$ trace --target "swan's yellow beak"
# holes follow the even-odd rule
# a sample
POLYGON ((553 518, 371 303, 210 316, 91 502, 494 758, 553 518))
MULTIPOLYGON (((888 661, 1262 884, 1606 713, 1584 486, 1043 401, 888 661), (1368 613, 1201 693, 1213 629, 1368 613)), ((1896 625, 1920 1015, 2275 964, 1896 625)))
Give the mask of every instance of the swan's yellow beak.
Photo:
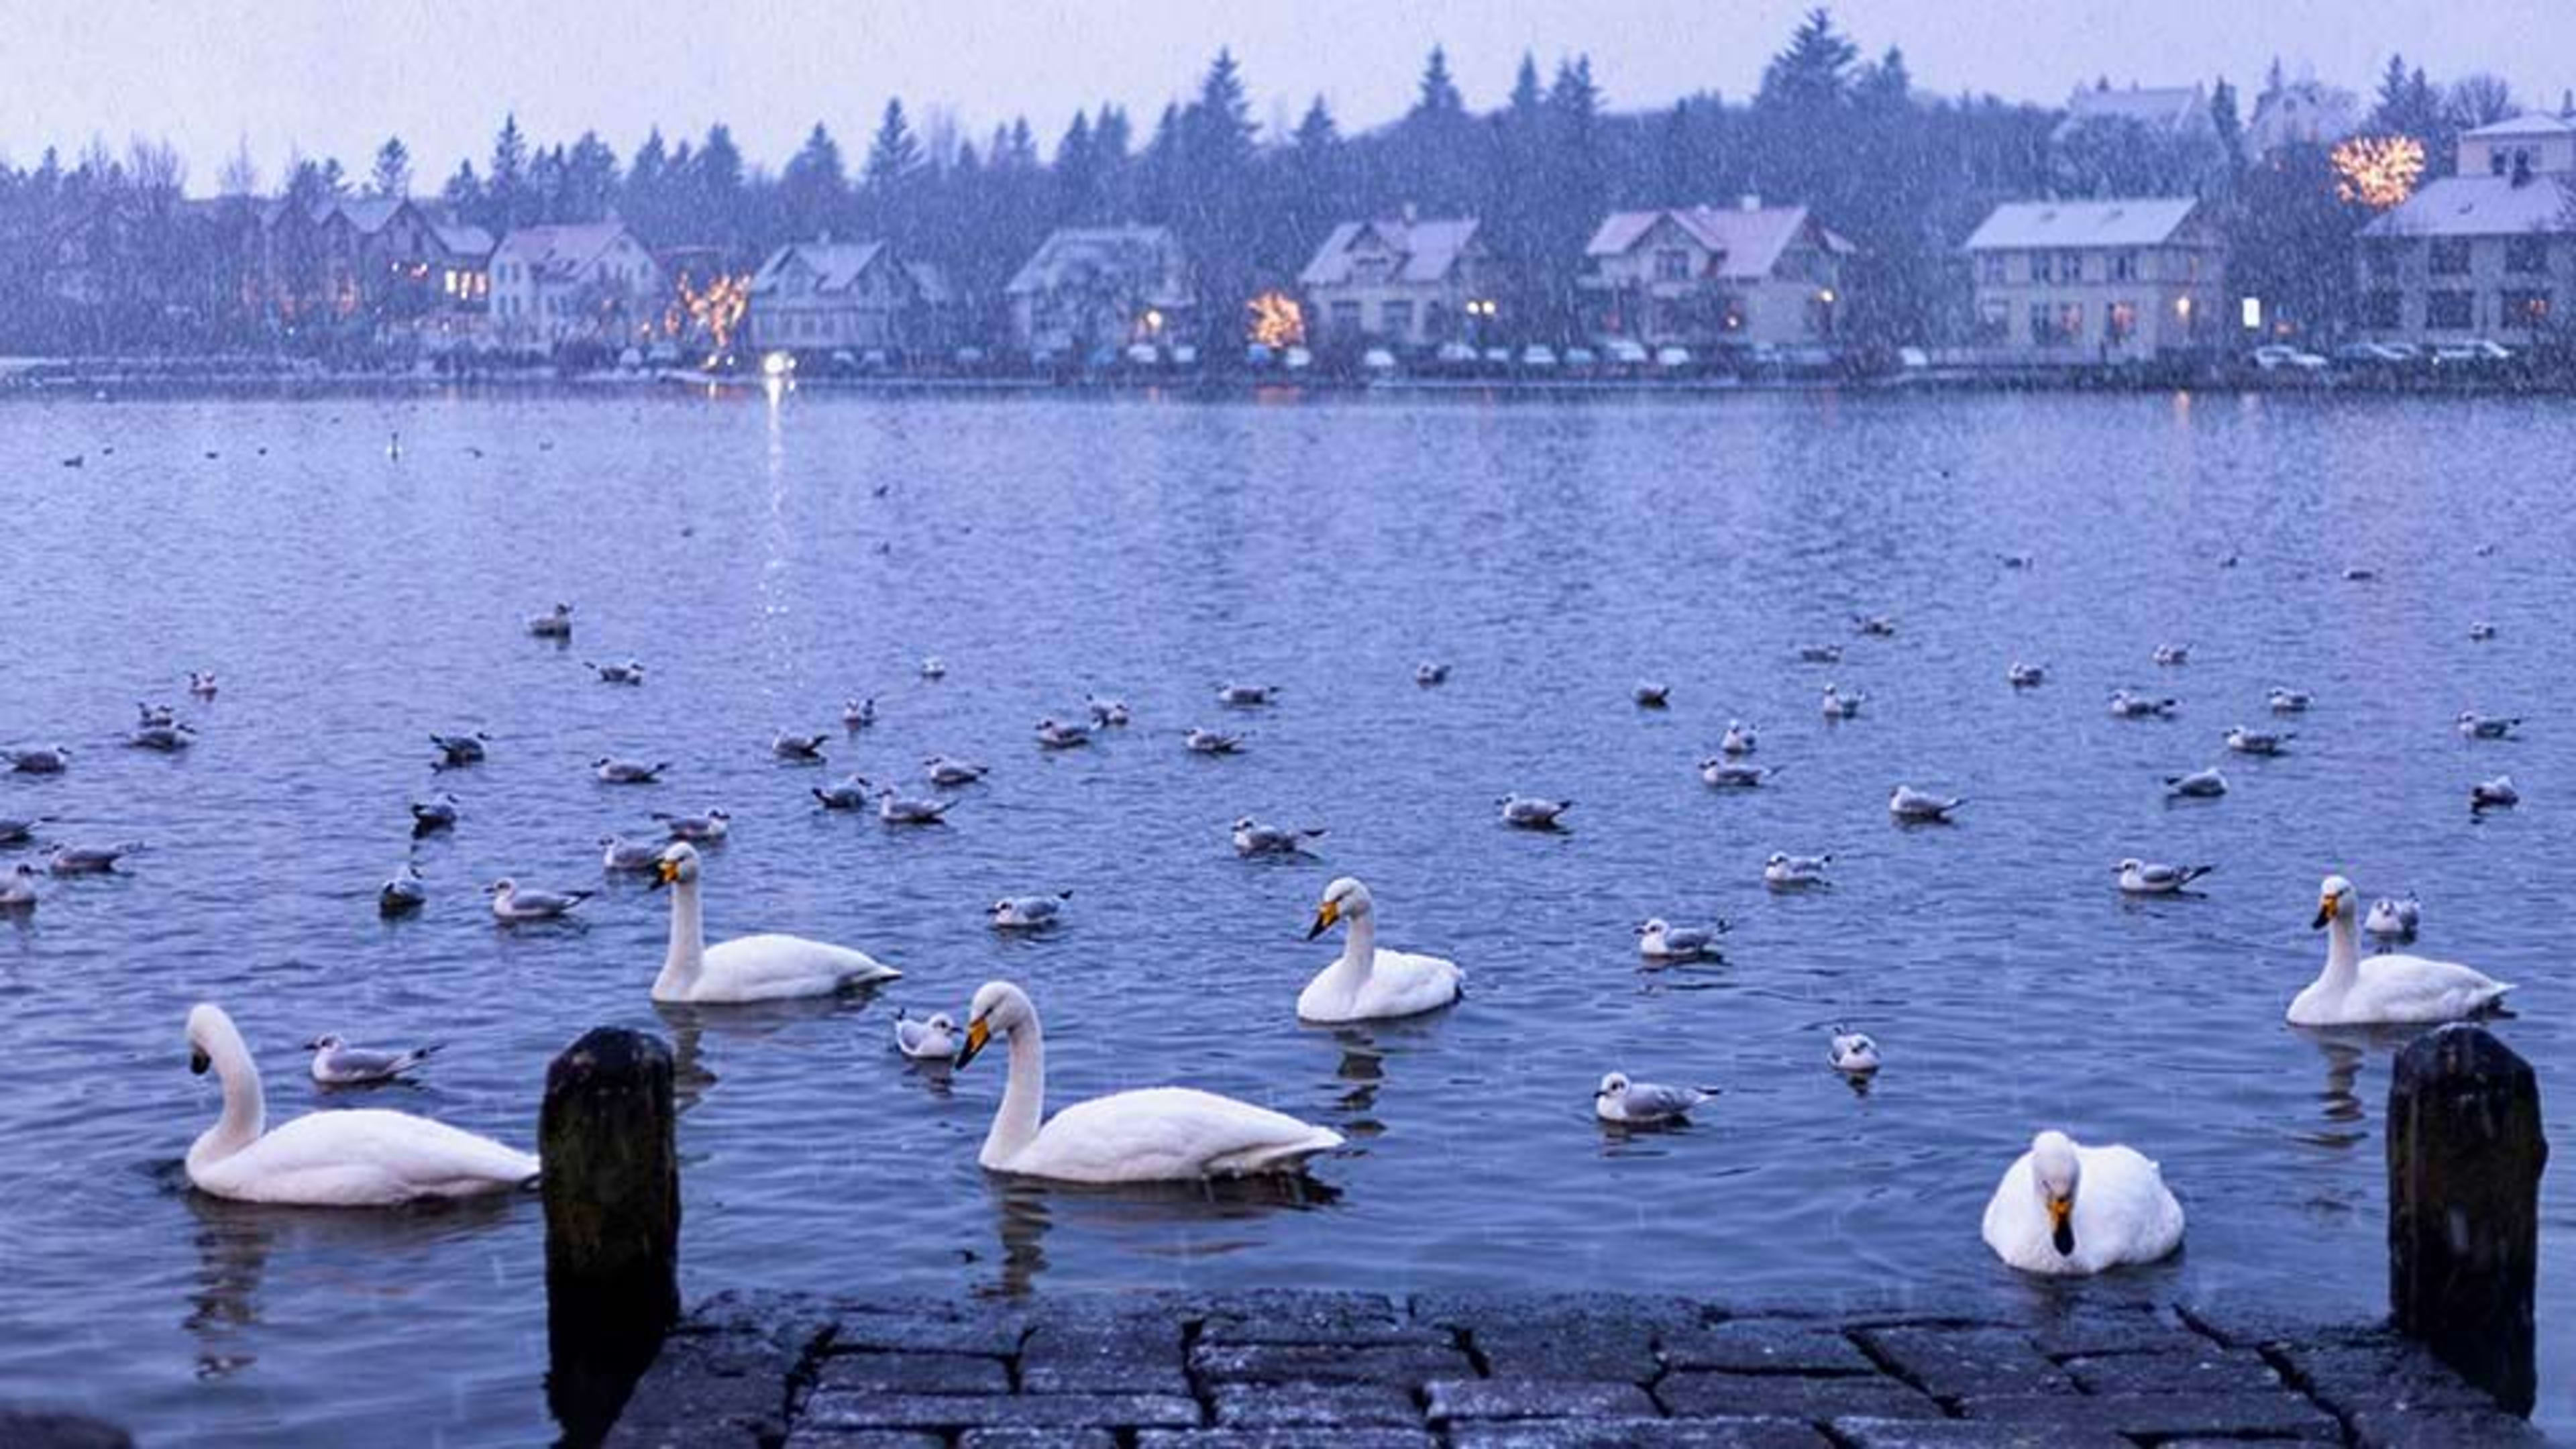
POLYGON ((2075 1249, 2075 1238, 2071 1224, 2072 1198, 2050 1195, 2046 1205, 2052 1228, 2052 1243, 2061 1255, 2072 1255, 2075 1249))
POLYGON ((676 881, 678 873, 677 863, 669 860, 661 860, 656 863, 653 876, 649 883, 649 888, 657 890, 676 881))
POLYGON ((970 1023, 965 1036, 965 1044, 956 1057, 954 1064, 958 1068, 966 1067, 988 1042, 990 1034, 987 1019, 979 1018, 970 1023))
POLYGON ((202 1075, 210 1069, 211 1063, 208 1054, 201 1048, 191 1046, 190 1066, 191 1074, 202 1075))
POLYGON ((1313 940, 1336 923, 1340 917, 1338 901, 1326 900, 1319 905, 1314 921, 1306 935, 1306 939, 1313 940))
POLYGON ((2321 897, 2317 912, 2312 921, 2312 930, 2323 930, 2335 916, 2337 903, 2336 897, 2329 895, 2321 897))

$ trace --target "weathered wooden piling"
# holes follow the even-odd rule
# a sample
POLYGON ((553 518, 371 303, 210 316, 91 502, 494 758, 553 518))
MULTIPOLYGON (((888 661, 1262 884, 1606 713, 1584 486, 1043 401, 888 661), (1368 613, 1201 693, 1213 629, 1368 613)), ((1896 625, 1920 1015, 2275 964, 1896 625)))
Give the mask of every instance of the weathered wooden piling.
POLYGON ((596 1027, 559 1054, 548 1068, 539 1131, 545 1222, 550 1351, 549 1401, 569 1443, 592 1443, 613 1424, 635 1380, 651 1362, 679 1308, 676 1274, 681 1209, 676 1152, 672 1054, 660 1038, 627 1029, 596 1027))
POLYGON ((2387 1109, 2390 1289, 2394 1322, 2401 1331, 2424 1340, 2433 1352, 2516 1414, 2530 1413, 2536 1392, 2534 1324, 2539 1185, 2547 1157, 2536 1078, 2529 1064, 2482 1027, 2456 1022, 2419 1037, 2398 1054, 2387 1109))

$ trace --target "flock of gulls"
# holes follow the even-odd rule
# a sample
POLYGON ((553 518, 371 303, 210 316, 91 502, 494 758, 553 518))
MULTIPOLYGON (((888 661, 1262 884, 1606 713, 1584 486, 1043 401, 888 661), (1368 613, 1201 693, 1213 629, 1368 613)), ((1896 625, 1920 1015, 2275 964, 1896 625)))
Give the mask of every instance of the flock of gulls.
MULTIPOLYGON (((1002 1096, 978 1159, 990 1171, 1087 1185, 1292 1173, 1344 1142, 1336 1131, 1237 1099, 1177 1086, 1119 1092, 1046 1113, 1044 1034, 1037 1005, 1020 985, 996 979, 975 991, 962 1016, 897 1014, 893 1045, 906 1059, 968 1067, 998 1039, 1007 1058, 1002 1096)), ((186 1019, 193 1069, 221 1078, 222 1116, 187 1152, 188 1179, 210 1195, 258 1202, 350 1206, 505 1191, 532 1182, 541 1166, 533 1155, 417 1115, 378 1109, 319 1111, 270 1127, 259 1072, 239 1030, 220 1006, 203 1002, 186 1019)), ((2039 1275, 2085 1274, 2166 1257, 2181 1243, 2185 1215, 2154 1162, 2125 1145, 2087 1146, 2047 1129, 2004 1172, 1982 1220, 1985 1240, 2006 1264, 2039 1275)), ((602 869, 640 875, 670 899, 669 947, 649 990, 652 1001, 714 1007, 829 995, 898 978, 900 972, 851 947, 776 932, 706 939, 702 847, 726 839, 731 816, 716 810, 656 814, 660 838, 604 837, 602 869)), ((2415 939, 2422 905, 2411 896, 2364 904, 2354 883, 2336 874, 2323 880, 2312 925, 2328 938, 2321 974, 2287 1004, 2286 1020, 2304 1026, 2444 1022, 2498 1010, 2511 987, 2467 966, 2390 950, 2415 939)), ((1341 949, 1295 999, 1297 1020, 1330 1025, 1417 1017, 1462 1007, 1467 974, 1448 958, 1380 945, 1377 901, 1366 883, 1334 878, 1316 901, 1307 940, 1339 930, 1341 949)), ((875 810, 888 825, 935 825, 988 766, 943 754, 924 761, 924 785, 911 789, 854 775, 809 791, 824 810, 875 810)), ((1600 1121, 1631 1129, 1680 1122, 1715 1098, 1715 1088, 1642 1082, 1616 1069, 1601 1077, 1592 1106, 1600 1121)), ((313 1080, 331 1088, 391 1082, 427 1064, 438 1045, 387 1051, 324 1034, 308 1042, 313 1080)), ((1756 726, 1734 719, 1697 773, 1715 791, 1758 790, 1769 779, 1756 726)), ((1654 917, 1635 928, 1639 957, 1656 965, 1716 958, 1725 922, 1695 925, 1654 917)), ((593 892, 535 889, 505 878, 488 886, 489 913, 503 928, 570 916, 593 892)), ((1039 749, 1075 750, 1133 718, 1124 701, 1089 698, 1085 718, 1041 719, 1034 730, 1039 749)), ((2119 892, 2152 896, 2186 892, 2213 867, 2125 858, 2111 866, 2119 892)), ((1232 847, 1245 857, 1303 854, 1321 830, 1243 818, 1231 824, 1232 847)), ((1071 892, 998 899, 986 912, 997 930, 1043 932, 1063 921, 1071 892)), ((44 868, 57 877, 112 871, 139 843, 53 840, 44 868)), ((1898 826, 1938 829, 1969 802, 1899 781, 1886 805, 1898 826)), ((168 706, 142 704, 126 744, 166 753, 190 748, 197 732, 168 706)), ((1868 1033, 1836 1026, 1826 1053, 1831 1068, 1862 1084, 1883 1066, 1880 1046, 1868 1033)), ((1831 855, 1770 854, 1762 879, 1781 892, 1829 888, 1831 855)), ((1558 830, 1574 801, 1513 793, 1495 803, 1505 827, 1558 830)), ((492 739, 480 732, 431 735, 434 771, 467 770, 486 760, 492 739)), ((72 750, 56 746, 0 750, 9 773, 60 777, 72 768, 72 750)), ((377 896, 387 917, 428 906, 429 886, 408 860, 377 896)), ((2233 754, 2269 757, 2291 749, 2297 731, 2236 726, 2222 740, 2233 754)), ((604 785, 653 784, 670 762, 606 756, 589 766, 604 785)), ((445 792, 411 803, 415 839, 457 829, 460 802, 445 792)), ((2124 720, 2170 717, 2175 699, 2125 687, 2110 693, 2109 713, 2124 720)), ((36 910, 38 871, 22 862, 0 878, 0 912, 36 910)), ((1233 681, 1215 690, 1218 706, 1253 712, 1279 703, 1275 686, 1233 681)), ((2455 728, 2469 742, 2511 739, 2522 720, 2463 711, 2455 728)), ((1244 733, 1200 726, 1181 737, 1188 752, 1223 756, 1245 748, 1244 733)), ((2175 797, 2222 796, 2226 778, 2214 767, 2164 778, 2175 797)), ((780 760, 820 762, 826 737, 778 732, 769 747, 780 760)), ((2473 810, 2512 809, 2520 799, 2508 775, 2473 783, 2473 810)), ((1827 682, 1818 707, 1832 721, 1858 718, 1869 696, 1827 682)), ((574 611, 563 603, 526 621, 528 634, 569 644, 574 611)), ((641 687, 647 666, 633 659, 586 663, 604 685, 641 687)), ((0 818, 0 846, 30 845, 55 817, 0 818)), ((2267 692, 2267 711, 2285 719, 2310 710, 2311 694, 2282 685, 2267 692)), ((2017 691, 2046 685, 2046 665, 2012 661, 2004 682, 2017 691)), ((1644 680, 1631 693, 1637 709, 1669 708, 1670 685, 1644 680)), ((841 721, 853 733, 876 723, 874 699, 850 698, 841 721)), ((1839 664, 1843 647, 1825 642, 1797 650, 1806 663, 1839 664)), ((1861 637, 1894 636, 1893 618, 1863 615, 1853 622, 1861 637)), ((1426 690, 1450 679, 1447 662, 1424 661, 1413 677, 1426 690)), ((190 696, 210 701, 220 687, 211 673, 188 676, 190 696)), ((2188 663, 2187 647, 2168 643, 2152 659, 2168 669, 2188 663)), ((925 680, 947 673, 935 656, 919 664, 925 680)))

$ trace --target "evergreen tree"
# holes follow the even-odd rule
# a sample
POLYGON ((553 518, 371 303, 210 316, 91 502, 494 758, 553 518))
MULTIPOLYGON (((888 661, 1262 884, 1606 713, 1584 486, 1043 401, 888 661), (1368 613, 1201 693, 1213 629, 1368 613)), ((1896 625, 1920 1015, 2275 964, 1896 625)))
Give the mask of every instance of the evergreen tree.
POLYGON ((384 198, 398 198, 408 194, 411 180, 411 163, 407 149, 398 137, 389 137, 376 153, 370 179, 370 195, 384 198))
POLYGON ((1815 113, 1839 105, 1848 95, 1851 70, 1859 55, 1858 46, 1835 30, 1828 10, 1821 7, 1808 12, 1785 50, 1774 56, 1765 70, 1758 101, 1793 110, 1815 113))
MULTIPOLYGON (((2247 162, 2245 128, 2240 114, 2236 89, 2222 76, 2216 80, 2211 90, 2210 109, 2212 122, 2222 150, 2229 183, 2243 171, 2247 162)), ((2273 64, 2275 83, 2277 89, 2278 59, 2273 64)))
POLYGON ((528 206, 527 187, 528 147, 524 136, 516 122, 514 112, 509 112, 496 139, 484 188, 489 225, 497 232, 504 232, 521 224, 528 206))
POLYGON ((922 161, 921 146, 911 130, 900 98, 889 99, 871 145, 863 173, 863 186, 880 207, 891 203, 919 171, 922 161))
POLYGON ((585 130, 573 145, 563 161, 561 208, 567 221, 596 223, 618 213, 621 180, 618 162, 613 150, 593 131, 585 130))
POLYGON ((848 199, 847 180, 839 147, 819 120, 798 152, 789 161, 779 176, 778 198, 781 220, 790 238, 803 239, 825 234, 842 222, 848 199))
POLYGON ((1053 221, 1059 225, 1076 224, 1096 219, 1101 199, 1101 178, 1090 118, 1078 109, 1057 147, 1051 169, 1053 181, 1053 221))
POLYGON ((471 159, 461 161, 458 169, 445 184, 441 192, 441 200, 452 215, 461 218, 479 217, 484 211, 487 199, 484 186, 471 163, 471 159))

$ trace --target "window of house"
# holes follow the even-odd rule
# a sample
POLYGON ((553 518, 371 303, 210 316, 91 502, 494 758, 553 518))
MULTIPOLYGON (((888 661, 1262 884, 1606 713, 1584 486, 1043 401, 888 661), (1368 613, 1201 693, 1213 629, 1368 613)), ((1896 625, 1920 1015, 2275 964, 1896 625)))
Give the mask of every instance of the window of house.
POLYGON ((2464 290, 2441 290, 2429 292, 2426 297, 2425 324, 2429 329, 2465 330, 2474 327, 2474 293, 2464 290))
POLYGON ((1689 254, 1686 249, 1669 248, 1657 250, 1654 257, 1655 276, 1658 281, 1687 281, 1690 275, 1689 254))
POLYGON ((1382 330, 1388 334, 1399 337, 1407 337, 1411 335, 1413 323, 1414 305, 1411 300, 1387 300, 1381 306, 1382 330))
POLYGON ((2062 302, 2057 305, 2057 331, 2066 342, 2073 342, 2081 339, 2084 331, 2084 305, 2078 302, 2062 302))
POLYGON ((2463 237, 2435 238, 2430 244, 2429 269, 2434 276, 2465 276, 2470 270, 2470 241, 2463 237))
POLYGON ((2000 252, 1985 252, 1979 258, 1979 279, 1982 284, 2002 284, 2007 280, 2006 269, 2008 254, 2000 252))
POLYGON ((2400 243, 2383 241, 2364 243, 2364 255, 2369 274, 2374 278, 2386 279, 2395 277, 2399 271, 2400 259, 2400 243))
POLYGON ((1356 333, 1362 329, 1361 302, 1354 300, 1337 300, 1330 303, 1329 312, 1331 327, 1335 332, 1356 333))
POLYGON ((2491 175, 2500 176, 2506 175, 2508 159, 2504 150, 2492 147, 2489 152, 2490 169, 2491 175))
POLYGON ((2060 252, 2057 263, 2057 280, 2061 282, 2081 282, 2084 278, 2084 257, 2082 252, 2060 252))
POLYGON ((2548 291, 2537 289, 2512 289, 2500 294, 2500 324, 2507 328, 2538 329, 2548 325, 2551 307, 2551 296, 2548 291))
POLYGON ((2029 307, 2028 317, 2030 341, 2033 345, 2044 347, 2059 345, 2068 339, 2059 334, 2055 306, 2045 302, 2032 302, 2029 307))
POLYGON ((1426 302, 1424 309, 1424 325, 1425 335, 1434 340, 1446 340, 1450 334, 1451 325, 1449 308, 1441 301, 1426 302))
POLYGON ((2123 251, 2113 254, 2111 261, 2111 280, 2124 282, 2137 280, 2137 256, 2135 252, 2123 251))
POLYGON ((2027 281, 2036 284, 2047 283, 2050 279, 2049 254, 2042 252, 2032 252, 2027 255, 2027 281))
POLYGON ((1979 303, 1975 323, 1975 342, 1987 345, 2001 344, 2009 338, 2009 306, 2005 301, 1991 299, 1979 303))
POLYGON ((2365 327, 2376 330, 2395 330, 2402 326, 2402 293, 2394 289, 2376 289, 2366 293, 2362 299, 2362 314, 2365 327))
POLYGON ((2121 300, 2107 304, 2104 321, 2104 340, 2114 343, 2124 342, 2135 335, 2139 310, 2133 301, 2121 300))
POLYGON ((2545 273, 2548 269, 2548 251, 2547 238, 2540 236, 2514 236, 2506 239, 2504 250, 2504 269, 2507 273, 2529 275, 2545 273))

